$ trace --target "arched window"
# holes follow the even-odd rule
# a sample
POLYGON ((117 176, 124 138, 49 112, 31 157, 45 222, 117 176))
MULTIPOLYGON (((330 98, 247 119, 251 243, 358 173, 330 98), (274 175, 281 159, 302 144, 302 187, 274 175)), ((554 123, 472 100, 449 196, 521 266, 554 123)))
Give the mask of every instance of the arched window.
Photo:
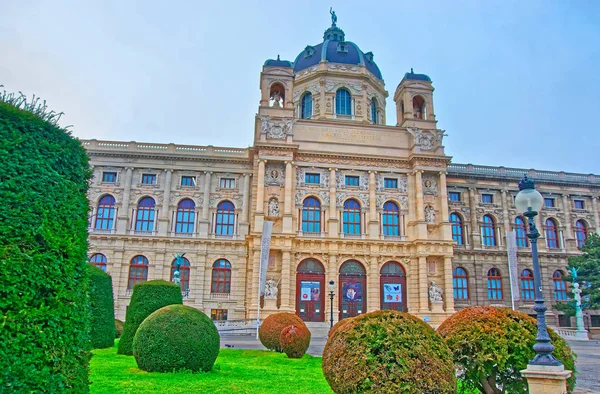
POLYGON ((418 119, 426 119, 426 107, 424 98, 418 95, 413 98, 412 103, 413 101, 413 116, 418 119))
POLYGON ((216 219, 215 234, 220 235, 234 235, 235 215, 235 208, 234 204, 228 201, 222 201, 217 207, 216 219))
POLYGON ((355 199, 349 199, 344 202, 343 221, 343 232, 346 234, 357 235, 361 235, 361 209, 360 205, 355 199))
POLYGON ((587 226, 583 220, 578 220, 576 223, 576 231, 575 229, 576 234, 577 244, 579 248, 582 248, 584 245, 588 235, 587 226))
POLYGON ((352 115, 351 100, 351 95, 349 91, 341 87, 336 93, 336 115, 352 115))
POLYGON ((383 234, 386 236, 400 236, 400 221, 399 208, 397 204, 393 202, 389 201, 384 203, 383 208, 382 220, 383 228, 383 234))
POLYGON ((228 260, 222 259, 218 259, 213 265, 212 274, 211 289, 211 293, 216 293, 229 294, 231 285, 231 265, 228 260))
POLYGON ((319 261, 311 259, 307 259, 298 265, 297 272, 302 273, 308 273, 325 274, 325 271, 323 266, 319 261))
POLYGON ((553 219, 547 219, 545 223, 545 231, 547 244, 549 249, 559 249, 558 234, 558 227, 556 223, 553 219))
POLYGON ((464 245, 464 240, 463 225, 462 218, 456 213, 451 213, 449 217, 449 221, 451 222, 452 234, 453 240, 459 245, 464 245))
POLYGON ((515 220, 515 227, 516 241, 517 247, 528 247, 528 240, 526 235, 527 233, 525 222, 522 217, 516 217, 515 220))
POLYGON ((105 272, 107 271, 107 260, 106 256, 100 253, 96 253, 90 257, 89 262, 96 266, 100 268, 105 272))
POLYGON ((135 231, 145 231, 149 232, 154 231, 155 211, 155 200, 150 197, 145 197, 139 201, 137 211, 135 231))
POLYGON ((563 276, 564 274, 558 270, 553 273, 553 279, 554 299, 557 301, 564 301, 568 300, 567 291, 567 286, 563 276))
MULTIPOLYGON (((180 283, 182 291, 189 291, 190 269, 190 263, 188 259, 184 257, 180 267, 180 283)), ((177 259, 174 259, 172 263, 170 281, 173 282, 173 276, 177 268, 175 263, 177 259)))
POLYGON ((144 256, 138 255, 131 259, 130 265, 128 285, 128 289, 132 290, 135 284, 138 283, 147 281, 148 271, 148 259, 144 256))
POLYGON ((371 101, 371 119, 374 125, 375 124, 379 124, 378 114, 377 107, 377 102, 375 98, 372 98, 371 101))
POLYGON ((453 270, 453 285, 454 299, 459 300, 465 300, 469 299, 468 282, 468 276, 466 270, 461 267, 458 267, 453 270))
POLYGON ((497 268, 493 268, 488 271, 487 277, 488 299, 493 300, 502 300, 503 296, 502 277, 499 270, 497 268))
POLYGON ((303 204, 302 215, 302 231, 306 233, 321 233, 321 206, 320 202, 317 198, 309 197, 304 200, 303 204))
POLYGON ((524 269, 521 274, 521 298, 524 300, 535 300, 535 295, 534 278, 532 272, 528 269, 524 269))
POLYGON ((494 219, 488 215, 484 215, 482 221, 482 241, 485 246, 497 246, 496 237, 496 229, 494 219))
POLYGON ((180 201, 177 207, 175 229, 175 233, 194 233, 195 215, 195 203, 190 199, 185 199, 180 201))
POLYGON ((313 103, 312 99, 312 95, 309 91, 303 95, 301 102, 301 118, 306 119, 310 119, 312 116, 312 107, 313 103))
POLYGON ((115 198, 110 195, 105 195, 99 200, 97 210, 96 219, 94 227, 96 229, 107 230, 111 230, 113 229, 115 213, 115 198))

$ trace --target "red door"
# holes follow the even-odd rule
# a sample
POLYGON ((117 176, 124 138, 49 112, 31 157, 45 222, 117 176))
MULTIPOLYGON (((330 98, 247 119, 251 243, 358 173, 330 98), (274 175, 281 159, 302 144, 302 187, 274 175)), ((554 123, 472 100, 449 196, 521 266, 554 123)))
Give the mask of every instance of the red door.
POLYGON ((303 321, 314 322, 323 322, 325 315, 323 307, 324 307, 324 274, 308 273, 297 273, 296 294, 296 313, 303 321))
POLYGON ((382 267, 380 275, 380 310, 396 310, 402 312, 407 312, 406 289, 406 277, 404 273, 404 270, 400 264, 396 262, 388 262, 382 267))
POLYGON ((349 317, 353 317, 367 312, 366 308, 367 304, 366 296, 367 292, 366 285, 366 273, 362 264, 357 261, 350 260, 341 265, 339 276, 339 282, 338 295, 340 308, 339 309, 339 320, 349 317))

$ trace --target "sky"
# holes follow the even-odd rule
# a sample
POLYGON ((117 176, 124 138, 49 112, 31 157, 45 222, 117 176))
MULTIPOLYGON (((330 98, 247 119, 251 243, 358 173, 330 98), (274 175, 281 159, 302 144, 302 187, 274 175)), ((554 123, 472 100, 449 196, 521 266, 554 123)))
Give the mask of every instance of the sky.
POLYGON ((278 57, 292 61, 307 46, 322 42, 323 31, 331 25, 329 6, 333 6, 346 37, 365 52, 372 51, 389 91, 386 108, 388 125, 396 125, 393 94, 402 77, 410 68, 430 76, 435 87, 434 106, 439 128, 447 131, 444 143, 452 162, 600 174, 600 129, 596 121, 600 110, 600 0, 555 1, 551 0, 419 1, 274 1, 104 0, 100 1, 36 0, 20 1, 0 0, 0 84, 8 91, 43 97, 51 109, 65 112, 60 124, 69 126, 77 138, 241 147, 252 145, 254 118, 260 101, 259 78, 265 59, 278 57))

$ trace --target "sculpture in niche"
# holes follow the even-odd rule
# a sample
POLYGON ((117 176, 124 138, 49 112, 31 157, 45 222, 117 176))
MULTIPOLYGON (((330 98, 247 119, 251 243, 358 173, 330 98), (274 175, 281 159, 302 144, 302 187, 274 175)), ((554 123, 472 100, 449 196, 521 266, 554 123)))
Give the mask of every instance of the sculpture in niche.
POLYGON ((276 217, 279 216, 279 205, 277 199, 273 198, 269 201, 268 206, 268 216, 272 217, 276 217))
POLYGON ((279 91, 275 91, 272 98, 273 102, 272 107, 282 108, 281 101, 281 94, 279 91))
POLYGON ((439 303, 443 302, 442 294, 442 290, 441 288, 437 286, 435 281, 431 281, 431 283, 429 289, 429 298, 432 303, 439 303))
POLYGON ((424 210, 425 212, 425 219, 427 222, 428 223, 435 223, 435 220, 436 216, 435 211, 433 207, 429 205, 427 205, 424 210))
POLYGON ((264 298, 267 299, 276 299, 278 294, 278 282, 275 281, 273 277, 270 277, 265 283, 264 298))

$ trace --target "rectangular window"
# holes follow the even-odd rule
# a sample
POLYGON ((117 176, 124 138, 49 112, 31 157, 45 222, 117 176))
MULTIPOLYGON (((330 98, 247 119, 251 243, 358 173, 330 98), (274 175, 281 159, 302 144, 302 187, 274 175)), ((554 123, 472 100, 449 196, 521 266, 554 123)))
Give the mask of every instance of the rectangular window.
POLYGON ((214 320, 227 320, 227 314, 228 310, 226 309, 211 309, 211 319, 214 320))
POLYGON ((574 200, 574 208, 577 209, 585 209, 584 201, 582 200, 574 200))
POLYGON ((558 317, 559 323, 559 327, 571 327, 570 318, 569 316, 565 315, 559 315, 558 317))
POLYGON ((397 189, 398 187, 398 179, 394 178, 384 178, 384 188, 389 189, 397 189))
POLYGON ((600 315, 591 315, 591 326, 594 327, 600 327, 600 315))
POLYGON ((491 194, 482 194, 482 203, 491 204, 493 203, 493 195, 491 194))
POLYGON ((316 173, 306 173, 305 176, 305 183, 310 184, 320 184, 320 174, 316 173))
POLYGON ((115 172, 103 172, 102 175, 102 182, 109 183, 115 183, 117 179, 117 173, 115 172))
POLYGON ((359 176, 345 176, 345 185, 350 186, 359 186, 359 182, 360 178, 359 176))
POLYGON ((142 184, 156 184, 157 179, 157 175, 155 174, 143 174, 142 177, 142 184))
POLYGON ((555 207, 555 199, 553 198, 544 198, 544 206, 547 207, 555 207))
POLYGON ((192 187, 196 186, 196 177, 194 176, 182 176, 181 179, 181 186, 192 187))
POLYGON ((221 178, 220 181, 220 188, 225 189, 231 189, 235 188, 235 179, 233 178, 221 178))
POLYGON ((461 201, 461 197, 460 192, 449 192, 449 197, 450 201, 460 202, 461 201))

